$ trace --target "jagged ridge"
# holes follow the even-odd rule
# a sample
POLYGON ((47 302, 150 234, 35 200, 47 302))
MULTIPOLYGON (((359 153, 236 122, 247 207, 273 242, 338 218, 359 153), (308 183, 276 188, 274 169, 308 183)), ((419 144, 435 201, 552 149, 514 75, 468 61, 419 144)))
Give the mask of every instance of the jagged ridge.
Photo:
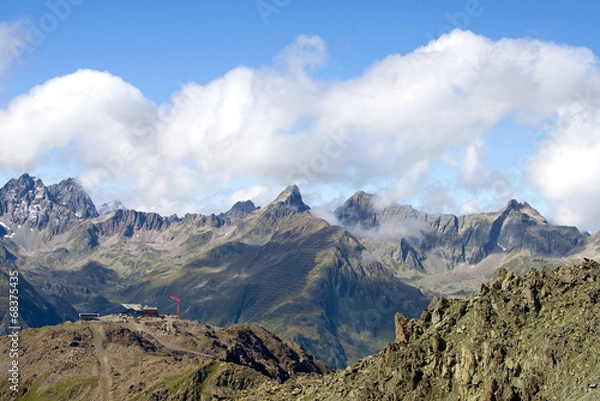
MULTIPOLYGON (((172 311, 173 304, 168 295, 177 294, 185 299, 182 312, 185 317, 223 325, 252 322, 263 324, 280 335, 295 340, 330 364, 339 367, 375 351, 393 337, 392 315, 397 309, 415 317, 427 305, 428 299, 418 290, 406 285, 365 252, 364 247, 340 227, 332 226, 310 215, 297 186, 290 186, 265 208, 259 209, 251 202, 237 203, 225 214, 207 216, 192 214, 181 217, 119 209, 98 217, 75 219, 73 225, 65 235, 54 235, 42 226, 22 230, 9 241, 18 249, 23 245, 28 257, 17 254, 34 285, 53 297, 58 297, 84 312, 112 313, 119 308, 116 302, 154 304, 162 311, 172 311)), ((47 210, 63 209, 74 215, 73 207, 53 203, 53 197, 48 197, 47 210)), ((69 180, 64 186, 78 190, 69 180)))

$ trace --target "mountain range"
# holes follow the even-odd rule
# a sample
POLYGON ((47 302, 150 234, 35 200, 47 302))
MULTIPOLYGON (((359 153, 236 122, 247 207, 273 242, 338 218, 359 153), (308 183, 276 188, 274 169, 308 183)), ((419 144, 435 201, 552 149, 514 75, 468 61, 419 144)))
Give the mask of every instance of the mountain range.
MULTIPOLYGON (((340 368, 382 349, 396 335, 392 317, 398 312, 417 318, 435 295, 457 296, 476 292, 500 267, 522 273, 531 268, 551 267, 599 254, 600 238, 570 227, 554 226, 529 205, 512 200, 500 211, 462 216, 423 213, 406 205, 377 206, 373 195, 358 192, 333 212, 337 220, 331 223, 312 214, 295 185, 287 188, 272 202, 261 208, 249 201, 237 202, 229 211, 216 215, 189 214, 169 217, 126 209, 121 204, 103 205, 101 213, 77 181, 71 179, 46 187, 42 181, 27 174, 12 180, 0 189, 0 262, 3 276, 11 269, 19 269, 24 325, 34 327, 77 319, 77 312, 118 313, 121 303, 139 303, 157 306, 161 313, 175 313, 175 304, 168 296, 181 296, 181 315, 187 319, 219 325, 258 323, 281 337, 295 341, 331 367, 340 368)), ((0 308, 3 329, 8 326, 7 310, 0 308)))
POLYGON ((451 214, 430 214, 419 211, 408 205, 393 205, 377 208, 375 196, 359 191, 335 211, 335 215, 341 225, 347 228, 384 265, 395 272, 407 282, 420 288, 431 296, 438 295, 463 295, 478 291, 481 282, 490 279, 495 271, 501 267, 523 273, 532 268, 547 266, 556 267, 568 261, 575 263, 585 257, 593 258, 599 255, 600 235, 581 232, 575 227, 553 225, 527 202, 521 203, 512 198, 500 211, 459 216, 451 214))

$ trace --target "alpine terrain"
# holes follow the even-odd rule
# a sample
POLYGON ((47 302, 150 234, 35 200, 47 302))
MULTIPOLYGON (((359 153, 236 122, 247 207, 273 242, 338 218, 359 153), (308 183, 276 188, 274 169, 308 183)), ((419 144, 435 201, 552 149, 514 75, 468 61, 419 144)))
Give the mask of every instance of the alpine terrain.
MULTIPOLYGON (((181 299, 181 317, 222 327, 234 324, 258 324, 282 338, 292 340, 333 368, 341 368, 379 350, 395 338, 394 315, 399 312, 410 318, 419 316, 434 296, 460 296, 477 292, 482 283, 490 280, 499 268, 523 274, 531 268, 554 267, 599 255, 600 237, 569 227, 552 225, 530 205, 512 200, 500 211, 462 216, 423 213, 407 205, 376 206, 375 197, 360 191, 335 210, 336 223, 314 216, 295 185, 285 189, 275 200, 261 208, 248 201, 237 202, 229 211, 216 215, 164 216, 127 209, 118 202, 103 205, 101 214, 81 186, 72 178, 47 187, 41 180, 26 174, 0 188, 0 259, 3 286, 8 286, 7 272, 19 269, 21 314, 25 328, 77 320, 79 312, 118 313, 123 303, 156 306, 161 314, 175 314, 176 305, 171 296, 181 299)), ((9 326, 6 305, 0 305, 0 316, 3 331, 9 326)))
MULTIPOLYGON (((270 401, 297 400, 325 401, 430 400, 531 401, 535 400, 590 401, 600 399, 600 346, 598 340, 600 333, 600 264, 586 258, 582 264, 530 271, 522 277, 506 269, 499 269, 491 282, 482 285, 479 293, 458 299, 434 298, 418 318, 410 319, 400 313, 395 315, 395 339, 376 354, 364 358, 343 370, 333 372, 293 342, 284 341, 256 325, 235 325, 225 328, 170 318, 127 319, 118 317, 102 318, 98 321, 71 323, 21 331, 20 386, 16 394, 9 390, 10 381, 4 379, 0 385, 0 399, 87 400, 223 400, 270 401)), ((10 349, 12 338, 0 336, 0 348, 10 349)), ((0 360, 0 369, 7 371, 12 363, 8 357, 0 360)))
MULTIPOLYGON (((175 313, 175 304, 169 296, 182 298, 181 313, 183 318, 226 326, 232 324, 258 323, 282 337, 294 340, 333 367, 345 367, 347 363, 376 351, 393 338, 393 314, 400 311, 410 316, 418 316, 430 300, 419 290, 408 285, 371 255, 361 243, 343 227, 330 225, 326 221, 312 216, 297 187, 291 186, 265 208, 258 208, 251 202, 239 202, 227 212, 219 215, 163 216, 118 208, 101 216, 87 194, 72 179, 47 187, 39 179, 24 175, 7 183, 0 191, 0 220, 4 232, 0 243, 4 266, 18 267, 23 286, 31 285, 32 299, 39 303, 28 316, 24 311, 25 324, 33 327, 77 319, 77 312, 94 312, 105 314, 119 312, 121 303, 138 303, 156 306, 161 313, 175 313), (50 313, 35 313, 44 309, 50 313)), ((4 328, 8 322, 4 313, 4 328)))

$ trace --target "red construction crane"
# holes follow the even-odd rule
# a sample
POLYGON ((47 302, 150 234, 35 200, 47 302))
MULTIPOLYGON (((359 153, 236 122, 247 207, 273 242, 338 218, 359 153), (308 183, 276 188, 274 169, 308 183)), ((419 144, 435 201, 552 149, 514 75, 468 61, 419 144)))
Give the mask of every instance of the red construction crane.
POLYGON ((170 296, 171 299, 177 302, 177 314, 176 312, 177 319, 180 319, 180 307, 181 299, 180 297, 170 296))

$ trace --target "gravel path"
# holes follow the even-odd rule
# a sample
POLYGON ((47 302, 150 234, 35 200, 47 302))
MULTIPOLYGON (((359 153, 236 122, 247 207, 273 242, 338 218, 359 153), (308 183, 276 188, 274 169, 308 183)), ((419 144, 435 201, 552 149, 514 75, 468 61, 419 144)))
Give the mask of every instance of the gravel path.
POLYGON ((101 401, 112 401, 111 390, 111 376, 110 378, 111 367, 109 363, 106 351, 103 344, 106 338, 103 327, 99 324, 92 324, 89 325, 94 335, 93 342, 98 363, 98 373, 100 384, 99 388, 101 389, 101 401))

